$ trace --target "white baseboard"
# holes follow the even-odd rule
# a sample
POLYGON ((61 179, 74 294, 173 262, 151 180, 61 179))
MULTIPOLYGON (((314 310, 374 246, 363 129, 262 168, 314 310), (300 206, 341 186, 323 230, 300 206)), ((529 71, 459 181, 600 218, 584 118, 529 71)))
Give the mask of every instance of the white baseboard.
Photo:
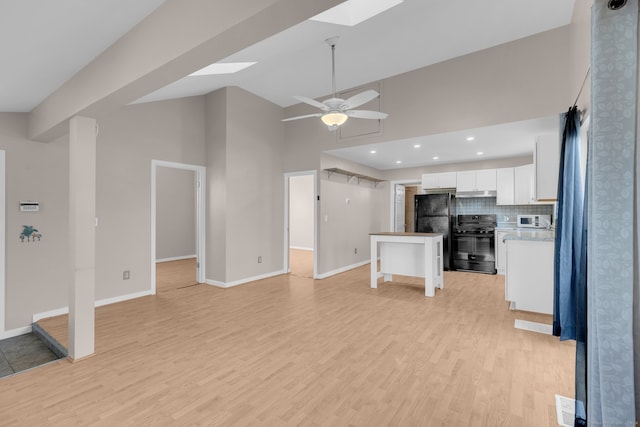
POLYGON ((290 249, 303 250, 308 251, 312 251, 315 249, 309 247, 291 246, 290 245, 290 249))
POLYGON ((26 326, 28 327, 25 327, 14 329, 8 331, 0 332, 0 340, 4 339, 11 338, 22 335, 32 332, 32 327, 30 326, 26 326))
POLYGON ((54 317, 66 314, 68 314, 70 308, 66 307, 62 307, 64 308, 61 308, 49 311, 46 312, 33 314, 32 318, 32 322, 34 323, 40 320, 45 318, 54 317))
POLYGON ((95 302, 95 306, 98 307, 112 304, 142 297, 147 296, 153 295, 152 290, 147 290, 139 292, 111 298, 99 300, 95 302))
POLYGON ((515 328, 524 330, 546 334, 551 335, 552 333, 552 325, 529 321, 522 320, 518 319, 515 319, 514 326, 515 328))
MULTIPOLYGON (((129 300, 146 296, 152 295, 152 291, 149 290, 140 292, 124 295, 111 298, 103 299, 95 301, 95 307, 98 307, 112 304, 129 300)), ((37 313, 32 316, 32 322, 36 322, 42 319, 61 315, 68 314, 70 308, 65 307, 41 313, 37 313)))
POLYGON ((195 255, 190 255, 175 257, 166 258, 160 259, 156 259, 156 263, 158 263, 174 261, 189 259, 197 258, 198 257, 194 254, 195 255))
POLYGON ((361 262, 350 265, 334 270, 325 273, 319 274, 318 273, 317 279, 324 279, 334 275, 348 271, 362 266, 368 264, 370 264, 370 260, 366 260, 361 262))
POLYGON ((273 272, 238 280, 230 282, 223 282, 207 279, 205 280, 205 284, 211 285, 222 288, 229 288, 240 285, 255 281, 272 277, 287 273, 283 270, 273 272))

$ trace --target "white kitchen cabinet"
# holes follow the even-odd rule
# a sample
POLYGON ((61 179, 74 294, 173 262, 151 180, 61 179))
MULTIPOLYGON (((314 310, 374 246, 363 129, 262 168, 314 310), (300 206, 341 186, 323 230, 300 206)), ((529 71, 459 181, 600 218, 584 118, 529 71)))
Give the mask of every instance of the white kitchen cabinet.
POLYGON ((444 173, 422 174, 422 189, 456 188, 456 172, 448 172, 444 173))
POLYGON ((497 187, 496 176, 496 169, 487 169, 475 171, 476 189, 479 191, 496 191, 497 187))
POLYGON ((445 173, 440 173, 439 175, 439 179, 440 187, 443 188, 456 188, 457 182, 457 176, 456 172, 449 172, 445 173))
POLYGON ((475 171, 464 171, 462 172, 457 172, 457 191, 475 191, 475 171))
MULTIPOLYGON (((497 274, 501 275, 505 275, 506 265, 506 242, 504 242, 504 238, 508 231, 502 231, 496 230, 495 235, 495 246, 496 262, 496 266, 497 274)), ((506 289, 505 291, 505 297, 506 295, 506 289)))
POLYGON ((560 154, 560 144, 559 137, 555 135, 537 136, 535 143, 534 157, 535 173, 535 199, 538 201, 544 201, 551 202, 557 200, 557 192, 559 172, 560 154))
POLYGON ((534 188, 533 179, 533 164, 521 166, 514 168, 514 204, 519 205, 528 204, 534 201, 533 192, 534 188))
POLYGON ((466 191, 496 191, 496 169, 485 169, 487 170, 465 171, 457 172, 457 191, 463 192, 466 191))
POLYGON ((514 197, 514 168, 501 168, 496 170, 496 180, 497 184, 496 188, 497 192, 496 205, 514 205, 515 200, 514 197))
POLYGON ((549 314, 553 314, 554 292, 554 241, 520 240, 507 240, 506 247, 506 275, 505 279, 506 293, 505 298, 512 303, 511 309, 513 309, 549 314))

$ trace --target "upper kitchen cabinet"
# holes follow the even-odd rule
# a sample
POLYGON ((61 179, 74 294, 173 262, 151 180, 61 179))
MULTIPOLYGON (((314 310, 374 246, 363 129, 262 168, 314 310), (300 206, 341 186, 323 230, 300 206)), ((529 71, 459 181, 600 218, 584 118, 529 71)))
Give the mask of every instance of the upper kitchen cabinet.
POLYGON ((528 204, 534 202, 535 200, 533 196, 534 192, 533 184, 534 180, 533 172, 534 170, 534 165, 530 164, 528 165, 520 166, 514 168, 514 204, 519 205, 528 204))
POLYGON ((449 172, 445 173, 422 174, 422 189, 456 188, 456 172, 449 172))
POLYGON ((560 142, 558 136, 548 135, 536 137, 534 154, 535 176, 535 199, 540 202, 553 202, 557 200, 557 192, 559 171, 560 153, 560 142))
POLYGON ((514 196, 514 168, 501 168, 496 170, 497 190, 496 205, 514 205, 515 201, 514 196))
POLYGON ((474 191, 496 191, 497 187, 496 176, 496 169, 488 169, 484 170, 468 171, 457 172, 457 192, 474 191))

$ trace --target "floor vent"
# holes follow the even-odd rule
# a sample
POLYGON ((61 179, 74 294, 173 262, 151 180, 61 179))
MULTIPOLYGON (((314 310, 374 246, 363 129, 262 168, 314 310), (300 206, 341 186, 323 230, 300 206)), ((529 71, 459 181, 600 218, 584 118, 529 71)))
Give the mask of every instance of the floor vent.
POLYGON ((575 400, 573 399, 562 396, 555 394, 556 405, 557 421, 560 426, 567 427, 574 427, 575 411, 575 400))
POLYGON ((544 324, 540 323, 516 319, 514 325, 515 328, 529 331, 541 333, 551 335, 552 333, 552 325, 544 324))

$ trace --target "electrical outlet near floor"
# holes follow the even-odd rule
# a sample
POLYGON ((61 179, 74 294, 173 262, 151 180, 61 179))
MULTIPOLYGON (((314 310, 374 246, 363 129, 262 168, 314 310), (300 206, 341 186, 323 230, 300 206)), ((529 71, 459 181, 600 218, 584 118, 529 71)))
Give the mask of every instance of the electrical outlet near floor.
POLYGON ((123 271, 123 280, 129 280, 130 278, 130 270, 127 270, 123 271))
POLYGON ((356 248, 354 248, 354 254, 357 254, 358 253, 358 249, 356 248))
POLYGON ((262 256, 258 256, 258 263, 262 263, 262 256))

